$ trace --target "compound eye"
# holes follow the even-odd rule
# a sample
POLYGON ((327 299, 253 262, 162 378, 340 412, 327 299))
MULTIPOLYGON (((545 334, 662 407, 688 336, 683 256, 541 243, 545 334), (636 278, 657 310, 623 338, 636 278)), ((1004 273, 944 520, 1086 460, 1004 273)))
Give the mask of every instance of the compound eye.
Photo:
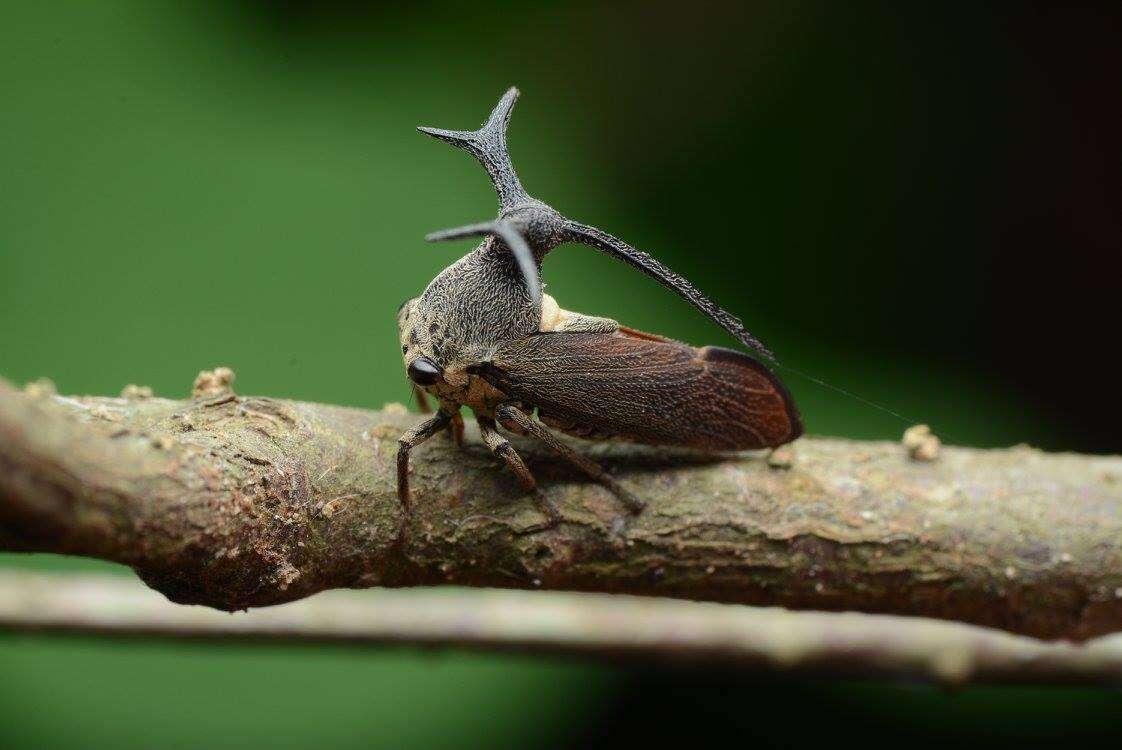
POLYGON ((440 367, 430 359, 424 357, 420 357, 412 362, 408 367, 408 377, 416 384, 422 386, 427 386, 435 384, 441 377, 442 371, 440 367))

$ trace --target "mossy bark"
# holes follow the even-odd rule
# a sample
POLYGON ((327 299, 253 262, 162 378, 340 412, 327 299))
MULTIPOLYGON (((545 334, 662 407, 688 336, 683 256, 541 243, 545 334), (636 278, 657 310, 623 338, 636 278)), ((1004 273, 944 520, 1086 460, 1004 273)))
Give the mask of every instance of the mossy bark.
POLYGON ((772 466, 759 454, 720 459, 619 445, 582 445, 649 506, 640 516, 628 517, 613 496, 521 440, 516 444, 565 521, 553 530, 531 533, 543 516, 472 433, 461 451, 439 436, 413 452, 414 514, 404 540, 397 535, 402 513, 394 492, 397 437, 418 418, 395 405, 378 412, 236 395, 221 383, 184 402, 157 398, 71 398, 23 393, 0 380, 0 548, 86 555, 125 563, 171 600, 232 610, 293 600, 327 588, 439 584, 599 591, 815 609, 921 615, 993 626, 1033 636, 1083 638, 1122 629, 1122 458, 1043 453, 1025 446, 996 451, 944 447, 935 462, 914 462, 901 444, 804 437, 795 445, 790 469, 772 466))

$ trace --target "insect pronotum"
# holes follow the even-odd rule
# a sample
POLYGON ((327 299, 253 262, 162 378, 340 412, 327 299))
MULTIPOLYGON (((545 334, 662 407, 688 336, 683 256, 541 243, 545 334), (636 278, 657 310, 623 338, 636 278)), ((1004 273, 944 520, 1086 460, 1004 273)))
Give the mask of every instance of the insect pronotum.
POLYGON ((483 237, 478 247, 438 274, 421 295, 403 303, 397 314, 405 369, 425 409, 427 392, 439 402, 436 412, 401 436, 398 454, 398 491, 407 524, 410 515, 409 450, 441 431, 449 429, 458 444, 463 436, 462 406, 473 411, 484 442, 537 499, 552 526, 560 519, 556 510, 538 491, 532 475, 500 429, 535 438, 617 495, 633 513, 642 509, 643 503, 594 462, 557 438, 549 428, 591 440, 612 440, 713 451, 732 451, 773 447, 795 440, 803 431, 799 415, 787 389, 766 366, 744 353, 714 346, 697 348, 657 335, 629 329, 614 320, 567 311, 541 289, 540 265, 550 250, 567 241, 591 246, 648 274, 698 308, 751 349, 771 355, 738 319, 716 305, 686 280, 645 253, 596 228, 572 221, 527 193, 517 177, 506 148, 506 130, 519 90, 510 88, 478 131, 455 131, 423 127, 418 130, 471 153, 484 166, 499 196, 500 210, 495 220, 430 234, 428 241, 483 237))

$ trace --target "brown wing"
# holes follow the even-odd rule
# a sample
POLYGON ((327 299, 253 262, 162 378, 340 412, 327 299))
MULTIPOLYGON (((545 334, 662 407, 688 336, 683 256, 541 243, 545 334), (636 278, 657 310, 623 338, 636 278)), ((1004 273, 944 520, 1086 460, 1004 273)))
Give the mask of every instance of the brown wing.
POLYGON ((468 368, 511 397, 537 407, 543 421, 568 433, 591 438, 614 438, 654 445, 666 445, 712 450, 740 450, 777 446, 795 439, 803 432, 799 415, 786 388, 765 366, 743 353, 716 347, 697 349, 678 342, 626 331, 619 334, 541 333, 500 346, 490 362, 468 368))

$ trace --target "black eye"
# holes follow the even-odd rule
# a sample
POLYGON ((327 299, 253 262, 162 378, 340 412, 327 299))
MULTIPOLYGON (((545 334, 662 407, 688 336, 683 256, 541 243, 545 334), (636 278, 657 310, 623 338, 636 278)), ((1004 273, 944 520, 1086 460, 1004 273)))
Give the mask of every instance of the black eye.
POLYGON ((418 385, 425 386, 431 385, 435 383, 440 379, 442 372, 441 368, 428 358, 422 357, 417 359, 408 366, 408 375, 411 380, 418 385))

